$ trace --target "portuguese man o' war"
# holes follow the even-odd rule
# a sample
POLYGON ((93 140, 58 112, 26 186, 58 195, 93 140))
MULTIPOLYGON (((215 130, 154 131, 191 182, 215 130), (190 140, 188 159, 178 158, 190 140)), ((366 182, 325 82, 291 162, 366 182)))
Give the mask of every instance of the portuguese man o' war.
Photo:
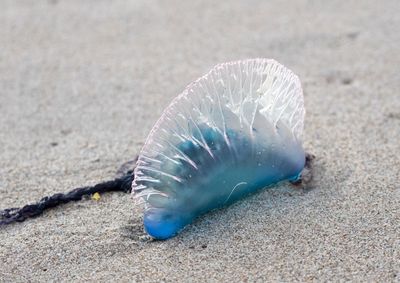
POLYGON ((136 201, 145 205, 144 218, 144 228, 149 235, 157 239, 167 239, 174 236, 197 217, 211 210, 228 205, 253 192, 284 180, 297 181, 305 164, 305 153, 302 147, 302 135, 305 110, 300 80, 293 72, 274 60, 268 59, 251 59, 220 64, 216 66, 207 74, 190 84, 166 109, 151 131, 139 155, 134 173, 135 178, 132 184, 132 192, 136 201))

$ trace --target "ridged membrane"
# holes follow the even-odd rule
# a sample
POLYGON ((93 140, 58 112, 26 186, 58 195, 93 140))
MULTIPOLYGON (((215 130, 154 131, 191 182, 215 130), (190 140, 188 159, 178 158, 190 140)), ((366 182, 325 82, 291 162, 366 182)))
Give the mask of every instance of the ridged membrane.
POLYGON ((283 180, 296 178, 300 173, 304 165, 304 152, 302 148, 301 141, 305 111, 301 86, 298 77, 282 65, 271 59, 252 59, 221 64, 216 66, 207 74, 189 85, 166 109, 151 131, 139 156, 132 186, 135 198, 145 204, 144 222, 146 231, 155 238, 164 239, 171 237, 200 214, 233 202, 249 193, 283 180))

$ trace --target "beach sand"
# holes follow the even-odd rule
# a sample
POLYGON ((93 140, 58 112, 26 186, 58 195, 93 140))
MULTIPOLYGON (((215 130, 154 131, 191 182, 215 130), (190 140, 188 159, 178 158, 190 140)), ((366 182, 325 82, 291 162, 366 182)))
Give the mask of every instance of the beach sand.
POLYGON ((0 228, 0 282, 97 281, 237 282, 242 281, 400 281, 400 28, 399 1, 189 1, 35 1, 2 0, 0 8, 0 209, 19 206, 39 200, 43 196, 113 178, 120 165, 136 156, 152 126, 172 99, 190 83, 220 62, 257 57, 274 58, 297 73, 302 81, 307 112, 305 121, 304 148, 316 156, 313 181, 306 190, 296 190, 291 184, 283 184, 251 196, 229 207, 203 216, 176 237, 167 241, 148 241, 144 235, 140 207, 134 207, 131 196, 123 193, 104 194, 99 201, 88 199, 56 208, 37 218, 0 228))

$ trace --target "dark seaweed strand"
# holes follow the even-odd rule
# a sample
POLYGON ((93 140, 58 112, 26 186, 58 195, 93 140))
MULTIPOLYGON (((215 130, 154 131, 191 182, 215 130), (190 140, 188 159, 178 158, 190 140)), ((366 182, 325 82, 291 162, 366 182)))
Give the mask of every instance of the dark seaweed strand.
POLYGON ((0 226, 10 224, 16 222, 22 222, 29 218, 35 217, 42 214, 45 210, 73 201, 77 201, 81 200, 83 196, 91 195, 95 193, 100 193, 121 191, 127 193, 131 192, 131 184, 134 177, 132 170, 129 170, 121 177, 108 181, 96 184, 97 185, 78 188, 72 190, 66 193, 57 193, 51 196, 46 196, 36 203, 23 206, 22 208, 10 208, 0 211, 0 226))
POLYGON ((307 152, 305 156, 305 163, 304 168, 302 172, 301 176, 298 180, 294 181, 291 181, 291 185, 292 184, 296 186, 307 185, 312 182, 313 176, 313 172, 312 168, 313 166, 313 162, 315 158, 315 155, 312 154, 307 152))

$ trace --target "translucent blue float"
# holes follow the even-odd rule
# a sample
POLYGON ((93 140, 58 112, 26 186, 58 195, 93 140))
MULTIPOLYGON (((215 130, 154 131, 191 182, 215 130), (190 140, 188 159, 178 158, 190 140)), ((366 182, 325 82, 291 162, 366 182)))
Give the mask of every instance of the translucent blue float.
POLYGON ((266 59, 252 59, 221 64, 214 67, 211 71, 188 86, 166 109, 151 131, 139 156, 135 170, 135 178, 132 184, 132 191, 137 202, 145 204, 144 227, 148 234, 157 239, 166 239, 175 235, 198 216, 212 210, 232 203, 253 192, 284 180, 296 180, 300 175, 305 163, 305 156, 301 139, 305 112, 301 85, 298 76, 274 60, 266 59))

